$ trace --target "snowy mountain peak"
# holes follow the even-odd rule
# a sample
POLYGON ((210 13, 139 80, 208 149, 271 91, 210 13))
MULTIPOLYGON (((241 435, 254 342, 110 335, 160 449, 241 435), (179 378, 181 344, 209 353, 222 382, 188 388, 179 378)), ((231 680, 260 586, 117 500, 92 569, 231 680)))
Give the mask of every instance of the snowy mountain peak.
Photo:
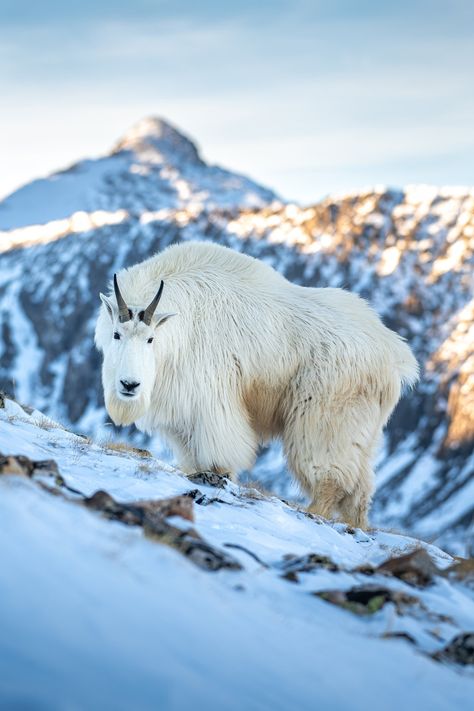
POLYGON ((131 127, 118 142, 113 150, 114 154, 121 151, 132 151, 147 160, 172 163, 185 163, 197 165, 203 165, 204 163, 199 155, 196 145, 175 127, 165 120, 158 117, 146 117, 131 127))
MULTIPOLYGON (((114 147, 110 154, 95 159, 83 160, 66 169, 27 184, 0 202, 0 247, 41 241, 41 235, 8 235, 7 232, 71 219, 75 213, 87 213, 89 217, 94 212, 147 214, 164 209, 188 209, 194 213, 204 207, 229 209, 260 208, 279 200, 274 192, 241 175, 207 163, 202 160, 195 144, 167 121, 155 116, 143 119, 130 128, 114 147)), ((68 234, 75 229, 62 225, 52 226, 54 234, 68 234)))

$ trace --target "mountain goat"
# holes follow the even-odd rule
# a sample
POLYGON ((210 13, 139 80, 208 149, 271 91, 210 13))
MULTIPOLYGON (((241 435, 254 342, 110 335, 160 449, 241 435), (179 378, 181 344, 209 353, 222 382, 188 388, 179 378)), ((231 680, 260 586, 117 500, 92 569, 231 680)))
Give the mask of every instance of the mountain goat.
POLYGON ((168 440, 184 473, 208 470, 234 475, 253 466, 259 444, 274 438, 281 438, 289 466, 311 499, 310 510, 327 518, 337 512, 351 525, 366 527, 373 486, 372 460, 382 429, 400 397, 402 385, 414 385, 418 371, 417 362, 402 338, 387 328, 362 298, 338 288, 311 288, 294 285, 263 262, 210 242, 190 242, 176 245, 114 276, 114 295, 100 295, 102 302, 95 333, 96 346, 104 353, 102 376, 106 409, 116 425, 132 424, 149 434, 158 431, 168 440), (158 301, 166 310, 157 312, 158 301))

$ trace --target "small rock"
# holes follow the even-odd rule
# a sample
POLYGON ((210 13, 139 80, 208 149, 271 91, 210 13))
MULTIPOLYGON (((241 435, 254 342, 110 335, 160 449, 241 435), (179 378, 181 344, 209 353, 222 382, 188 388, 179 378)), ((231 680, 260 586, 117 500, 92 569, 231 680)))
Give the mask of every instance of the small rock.
POLYGON ((34 408, 31 407, 20 403, 18 403, 22 408, 26 414, 31 415, 35 411, 34 408))
POLYGON ((13 474, 23 476, 32 477, 36 474, 49 474, 56 478, 61 479, 57 465, 54 460, 43 460, 35 461, 23 455, 6 455, 0 454, 0 474, 13 474))
POLYGON ((202 506, 207 506, 213 503, 228 503, 216 497, 211 498, 207 496, 198 489, 194 489, 184 493, 183 496, 188 497, 193 500, 195 504, 202 506))
POLYGON ((326 556, 311 553, 303 556, 286 555, 283 560, 278 566, 282 569, 283 573, 282 577, 292 582, 299 582, 298 574, 303 573, 310 572, 316 569, 325 569, 334 572, 339 571, 339 566, 326 556))
POLYGON ((344 608, 358 615, 370 615, 375 613, 379 610, 388 602, 394 603, 398 611, 402 611, 408 605, 412 605, 418 603, 418 599, 400 592, 377 586, 362 586, 352 588, 346 591, 334 590, 325 591, 314 593, 317 597, 344 608))
POLYGON ((215 548, 209 544, 193 529, 184 531, 168 522, 167 518, 174 516, 179 516, 188 521, 194 521, 193 506, 193 500, 188 496, 184 495, 161 500, 148 500, 135 502, 131 504, 119 503, 109 494, 105 491, 99 490, 90 497, 84 498, 84 505, 89 508, 100 512, 109 519, 116 520, 129 525, 137 525, 142 527, 146 536, 163 544, 168 545, 178 550, 195 564, 204 569, 214 571, 224 568, 238 570, 242 568, 238 561, 226 553, 215 548))
POLYGON ((0 455, 0 474, 11 474, 29 477, 31 477, 35 467, 34 462, 27 457, 20 455, 15 456, 9 455, 0 455))
POLYGON ((412 552, 402 556, 388 559, 376 568, 374 572, 390 575, 398 578, 409 584, 425 587, 431 583, 435 575, 440 575, 442 572, 435 564, 424 548, 419 548, 412 552))
POLYGON ((214 548, 202 540, 195 540, 191 539, 184 543, 183 549, 181 547, 182 552, 194 562, 198 566, 207 570, 216 571, 222 569, 238 570, 242 569, 241 564, 234 558, 225 553, 214 548))
POLYGON ((460 581, 474 588, 474 558, 458 558, 455 563, 442 572, 446 577, 460 581))
POLYGON ((384 639, 403 639, 409 642, 414 645, 416 645, 416 641, 413 636, 406 632, 400 631, 394 632, 387 632, 382 635, 384 639))
POLYGON ((172 516, 179 516, 184 519, 192 522, 194 521, 193 500, 186 495, 182 495, 160 500, 140 501, 136 502, 135 506, 142 506, 145 512, 157 514, 164 518, 168 518, 172 516))
POLYGON ((56 461, 52 460, 41 460, 39 461, 34 461, 34 467, 33 474, 49 474, 55 477, 62 479, 56 461))
POLYGON ((84 498, 84 505, 88 508, 99 511, 108 518, 113 520, 117 520, 129 525, 143 525, 144 513, 143 507, 137 506, 133 504, 123 504, 118 502, 109 494, 102 490, 98 490, 90 497, 84 498))
POLYGON ((432 655, 435 660, 442 661, 451 661, 463 665, 474 665, 474 632, 459 634, 446 647, 432 655))

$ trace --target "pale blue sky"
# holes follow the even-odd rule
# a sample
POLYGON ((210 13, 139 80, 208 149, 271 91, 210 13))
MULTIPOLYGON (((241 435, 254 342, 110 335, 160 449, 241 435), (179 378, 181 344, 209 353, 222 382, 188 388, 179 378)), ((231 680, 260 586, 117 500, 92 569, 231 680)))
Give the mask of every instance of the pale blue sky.
POLYGON ((308 203, 326 194, 382 183, 397 185, 416 182, 443 184, 474 184, 474 3, 469 0, 329 1, 281 0, 239 3, 143 0, 83 0, 79 3, 0 0, 0 197, 29 180, 77 160, 106 152, 127 127, 150 113, 169 119, 197 141, 206 159, 246 173, 289 198, 308 203))

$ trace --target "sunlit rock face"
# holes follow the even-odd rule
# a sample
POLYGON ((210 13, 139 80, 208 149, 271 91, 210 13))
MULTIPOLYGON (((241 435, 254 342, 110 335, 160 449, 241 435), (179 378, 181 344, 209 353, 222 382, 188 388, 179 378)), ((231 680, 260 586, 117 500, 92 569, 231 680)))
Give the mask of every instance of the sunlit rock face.
MULTIPOLYGON (((173 242, 198 238, 214 240, 266 260, 296 283, 315 286, 338 286, 354 290, 369 300, 387 323, 408 339, 423 367, 420 386, 400 403, 390 423, 378 468, 378 489, 371 517, 374 523, 414 532, 463 554, 474 542, 474 385, 473 312, 474 190, 412 186, 400 191, 381 188, 329 198, 306 208, 282 202, 273 192, 240 175, 206 164, 192 141, 168 123, 154 118, 142 121, 125 134, 111 154, 95 161, 84 161, 45 180, 31 183, 0 203, 0 316, 1 342, 0 385, 16 393, 17 397, 86 432, 97 432, 106 420, 100 380, 100 359, 92 344, 99 291, 105 291, 114 271, 141 260, 173 242)), ((267 487, 290 497, 293 493, 277 447, 263 452, 255 472, 267 487)))

